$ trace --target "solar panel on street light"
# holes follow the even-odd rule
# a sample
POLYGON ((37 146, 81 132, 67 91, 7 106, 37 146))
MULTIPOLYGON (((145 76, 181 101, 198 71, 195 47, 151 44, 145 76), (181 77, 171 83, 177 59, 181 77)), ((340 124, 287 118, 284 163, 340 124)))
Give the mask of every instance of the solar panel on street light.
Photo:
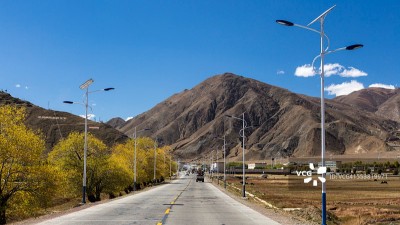
POLYGON ((88 80, 80 86, 80 89, 85 89, 95 81, 92 79, 90 79, 88 80))

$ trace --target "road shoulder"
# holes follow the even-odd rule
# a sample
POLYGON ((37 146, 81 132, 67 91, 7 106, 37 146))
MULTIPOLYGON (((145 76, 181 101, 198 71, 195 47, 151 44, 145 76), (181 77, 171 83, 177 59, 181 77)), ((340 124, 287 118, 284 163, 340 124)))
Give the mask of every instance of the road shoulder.
POLYGON ((49 213, 38 217, 30 218, 24 220, 12 222, 6 224, 15 225, 32 225, 40 223, 49 220, 66 215, 72 213, 80 211, 94 206, 106 203, 113 201, 133 195, 148 191, 152 189, 156 188, 162 185, 168 184, 171 182, 165 182, 153 186, 149 186, 139 190, 135 192, 131 192, 128 194, 114 198, 110 199, 104 199, 100 201, 96 202, 88 202, 84 205, 77 205, 74 207, 64 210, 61 211, 51 212, 51 208, 49 213))
MULTIPOLYGON (((300 218, 296 218, 291 214, 282 210, 270 208, 250 198, 248 199, 244 199, 238 195, 230 191, 223 188, 223 186, 218 185, 215 181, 213 182, 207 177, 206 176, 206 181, 210 183, 219 190, 235 200, 258 212, 271 219, 281 224, 290 225, 315 225, 312 223, 307 222, 309 221, 305 221, 300 218)), ((220 183, 221 185, 221 180, 220 183)))

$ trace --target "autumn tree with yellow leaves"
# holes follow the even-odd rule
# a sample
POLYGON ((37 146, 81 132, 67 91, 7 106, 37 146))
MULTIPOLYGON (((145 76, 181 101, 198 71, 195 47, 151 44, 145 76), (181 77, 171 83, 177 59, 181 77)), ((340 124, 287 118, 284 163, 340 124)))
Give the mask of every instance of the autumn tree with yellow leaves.
MULTIPOLYGON (((45 148, 44 140, 38 131, 34 131, 28 128, 24 124, 26 117, 25 109, 14 106, 0 106, 0 224, 5 224, 7 218, 16 220, 36 215, 39 210, 52 206, 51 202, 55 199, 77 197, 81 194, 83 173, 84 133, 71 132, 68 137, 57 143, 47 157, 44 152, 45 148)), ((88 138, 87 171, 87 192, 88 200, 92 202, 100 200, 102 193, 108 193, 110 196, 133 187, 134 167, 134 139, 129 139, 124 143, 116 145, 112 148, 107 147, 103 142, 89 133, 88 138)), ((169 146, 158 147, 155 141, 150 138, 137 138, 137 182, 143 184, 153 183, 154 169, 154 160, 157 160, 156 180, 160 181, 169 176, 169 162, 171 158, 169 146)))
MULTIPOLYGON (((154 151, 155 141, 147 137, 143 137, 136 140, 137 144, 136 148, 137 154, 137 180, 138 184, 149 183, 153 181, 154 171, 154 151)), ((118 166, 125 173, 120 173, 118 179, 122 181, 120 185, 127 187, 132 187, 134 178, 134 140, 131 139, 124 143, 114 146, 111 158, 112 164, 117 164, 118 166)), ((156 144, 156 155, 157 164, 156 173, 156 179, 161 180, 169 176, 169 168, 170 152, 171 148, 169 146, 159 147, 156 144)))
MULTIPOLYGON (((92 202, 100 200, 101 193, 107 193, 113 195, 123 190, 132 189, 134 173, 134 140, 130 139, 124 143, 115 145, 110 151, 105 144, 89 133, 88 138, 87 173, 87 192, 88 200, 92 202)), ((84 134, 73 132, 65 139, 60 141, 49 155, 49 160, 53 166, 57 168, 64 182, 64 194, 71 196, 78 196, 81 190, 83 175, 83 156, 84 134)), ((148 183, 152 181, 153 177, 154 169, 153 165, 154 161, 154 146, 155 142, 150 138, 137 138, 137 179, 138 183, 148 183)), ((165 169, 164 159, 167 152, 168 147, 156 148, 157 156, 157 178, 165 177, 168 173, 165 169)))
POLYGON ((57 191, 57 172, 47 164, 44 156, 45 144, 40 135, 36 132, 26 127, 24 123, 26 116, 25 109, 14 106, 5 105, 7 106, 0 106, 0 224, 6 224, 6 217, 12 217, 18 215, 22 217, 35 213, 36 210, 47 205, 57 191))
POLYGON ((154 182, 154 161, 157 160, 156 167, 156 180, 164 179, 168 176, 169 172, 169 168, 166 164, 167 162, 168 154, 170 154, 170 146, 165 146, 160 148, 155 141, 148 137, 138 138, 137 143, 138 154, 137 155, 138 159, 137 170, 137 181, 140 183, 147 182, 145 183, 154 182))
MULTIPOLYGON (((60 141, 49 155, 49 161, 62 172, 66 187, 65 191, 70 194, 79 194, 82 187, 84 155, 83 145, 84 147, 84 134, 82 133, 72 132, 67 138, 60 141)), ((108 184, 108 179, 112 170, 109 165, 109 160, 111 152, 103 142, 89 133, 88 136, 87 164, 87 184, 86 189, 88 200, 92 202, 101 200, 100 195, 108 184)))

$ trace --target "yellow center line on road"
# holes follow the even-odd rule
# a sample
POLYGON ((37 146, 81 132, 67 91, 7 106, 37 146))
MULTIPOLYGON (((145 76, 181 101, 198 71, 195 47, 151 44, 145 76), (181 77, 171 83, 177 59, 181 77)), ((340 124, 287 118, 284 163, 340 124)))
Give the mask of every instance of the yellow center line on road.
POLYGON ((186 187, 181 191, 175 199, 171 202, 169 207, 166 210, 161 222, 157 222, 157 224, 155 225, 163 225, 165 222, 170 212, 170 209, 171 211, 173 205, 175 205, 175 203, 185 190, 187 189, 191 182, 191 180, 190 180, 186 187))

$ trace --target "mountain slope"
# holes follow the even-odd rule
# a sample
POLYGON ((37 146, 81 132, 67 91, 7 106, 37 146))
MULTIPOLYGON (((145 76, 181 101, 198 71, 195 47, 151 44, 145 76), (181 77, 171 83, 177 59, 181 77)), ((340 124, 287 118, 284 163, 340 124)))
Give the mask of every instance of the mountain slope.
POLYGON ((111 127, 116 128, 116 129, 120 127, 124 124, 125 124, 126 121, 123 119, 119 117, 115 117, 117 118, 112 118, 112 119, 106 122, 106 124, 110 125, 111 127))
MULTIPOLYGON (((80 132, 84 132, 84 118, 70 114, 70 113, 56 111, 43 109, 43 108, 36 106, 29 102, 14 98, 9 94, 4 92, 0 92, 0 105, 11 104, 26 107, 27 116, 26 123, 27 126, 35 130, 40 130, 45 139, 47 152, 51 151, 52 147, 62 138, 68 137, 68 134, 74 131, 80 132)), ((105 142, 108 146, 112 146, 113 144, 121 142, 127 139, 127 136, 109 125, 88 120, 89 132, 105 142)))
POLYGON ((400 89, 396 89, 398 90, 398 93, 379 106, 378 110, 374 113, 384 118, 390 119, 396 121, 400 123, 400 89))
MULTIPOLYGON (((150 110, 134 118, 123 125, 120 130, 128 135, 132 135, 134 128, 141 129, 149 127, 153 129, 140 134, 159 138, 165 144, 172 144, 176 154, 183 158, 197 158, 209 153, 217 148, 221 148, 222 142, 215 137, 227 136, 227 147, 229 156, 233 158, 239 158, 241 153, 241 139, 238 133, 242 125, 241 121, 227 118, 226 115, 241 116, 245 111, 245 119, 249 126, 257 125, 257 127, 246 129, 246 158, 258 160, 273 156, 315 156, 320 154, 320 106, 319 99, 293 93, 287 90, 273 86, 251 79, 227 73, 209 78, 192 89, 174 95, 160 103, 150 110)), ((398 124, 393 121, 383 119, 373 113, 356 109, 350 106, 336 101, 326 100, 326 138, 328 154, 354 154, 375 151, 385 151, 390 149, 385 142, 391 132, 397 128, 398 124)))
POLYGON ((396 89, 372 88, 368 88, 350 93, 352 94, 337 97, 333 100, 343 103, 347 104, 353 107, 357 107, 359 109, 374 113, 384 118, 389 119, 400 122, 400 89, 396 89))

